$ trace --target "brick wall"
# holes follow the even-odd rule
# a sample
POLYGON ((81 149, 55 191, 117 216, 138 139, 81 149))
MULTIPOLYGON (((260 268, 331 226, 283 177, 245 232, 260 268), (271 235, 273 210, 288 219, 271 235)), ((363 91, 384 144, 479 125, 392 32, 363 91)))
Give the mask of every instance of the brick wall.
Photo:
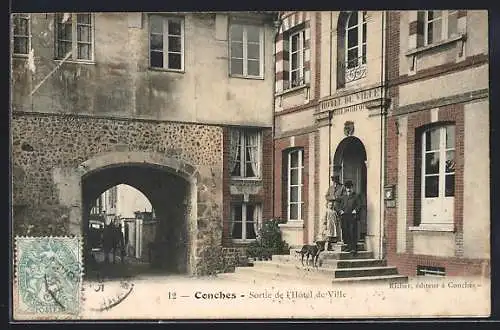
MULTIPOLYGON (((455 257, 440 257, 429 255, 413 255, 413 232, 409 231, 409 227, 419 223, 420 211, 420 175, 414 175, 421 169, 421 150, 419 133, 427 126, 431 124, 431 113, 429 109, 408 114, 407 129, 407 196, 396 196, 400 198, 407 198, 406 231, 406 246, 407 252, 397 254, 397 208, 385 208, 385 249, 387 258, 390 265, 397 266, 400 273, 415 277, 417 265, 425 266, 444 267, 447 275, 489 275, 489 262, 485 260, 469 259, 460 258, 463 254, 463 205, 464 117, 464 104, 454 104, 438 108, 438 123, 454 123, 456 132, 455 153, 456 160, 455 177, 455 202, 454 206, 455 244, 455 257)), ((387 185, 398 185, 398 140, 399 134, 396 110, 398 109, 399 85, 410 81, 408 75, 399 73, 400 33, 400 12, 388 12, 387 29, 386 33, 387 43, 387 50, 388 93, 391 100, 391 106, 387 122, 386 147, 387 151, 385 180, 387 185)), ((422 79, 428 79, 443 73, 443 67, 458 66, 452 62, 451 64, 434 67, 412 77, 411 80, 422 79)), ((469 59, 470 65, 479 62, 484 62, 484 58, 469 59)), ((416 33, 417 28, 414 22, 409 28, 411 33, 416 33)), ((466 69, 462 66, 456 69, 466 69)))
MULTIPOLYGON (((396 117, 394 117, 393 111, 398 105, 398 97, 399 91, 398 86, 391 83, 399 76, 400 28, 399 30, 400 12, 390 12, 387 12, 387 30, 385 31, 386 43, 386 47, 388 83, 388 96, 391 100, 391 107, 389 110, 389 115, 387 121, 386 142, 385 179, 386 185, 397 185, 398 161, 398 145, 397 122, 396 117)), ((397 251, 397 208, 385 208, 384 235, 384 251, 394 252, 397 251)))
POLYGON ((413 255, 405 253, 403 254, 398 254, 390 255, 387 262, 392 266, 396 266, 399 273, 409 276, 415 276, 417 267, 418 266, 444 267, 447 276, 472 276, 479 275, 489 277, 491 266, 488 260, 469 259, 457 258, 446 258, 427 255, 413 255))

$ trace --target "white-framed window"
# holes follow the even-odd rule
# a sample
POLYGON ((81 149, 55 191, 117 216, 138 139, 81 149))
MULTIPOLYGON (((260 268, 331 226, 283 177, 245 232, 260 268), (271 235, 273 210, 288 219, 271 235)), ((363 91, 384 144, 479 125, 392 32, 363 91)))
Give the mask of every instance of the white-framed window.
POLYGON ((345 60, 344 64, 345 72, 345 81, 346 83, 366 77, 367 49, 367 12, 365 11, 357 12, 359 11, 354 11, 349 14, 345 28, 345 60))
POLYGON ((71 14, 67 13, 58 13, 55 15, 56 35, 56 59, 64 59, 71 50, 71 55, 68 59, 82 61, 93 61, 94 57, 94 32, 93 34, 94 19, 92 13, 75 13, 71 14))
POLYGON ((13 53, 15 55, 28 55, 30 51, 31 35, 31 25, 30 18, 29 14, 13 14, 13 40, 14 44, 13 53))
POLYGON ((455 125, 444 125, 427 129, 422 134, 422 151, 421 194, 421 224, 448 224, 453 223, 453 214, 455 190, 455 125))
POLYGON ((231 129, 230 140, 230 173, 233 178, 252 178, 256 179, 261 177, 261 154, 262 148, 261 131, 250 129, 231 129))
POLYGON ((303 220, 303 184, 304 156, 303 149, 295 149, 288 152, 287 157, 287 220, 303 220))
POLYGON ((177 71, 184 71, 184 20, 179 17, 167 17, 159 15, 149 15, 149 63, 151 68, 158 68, 177 71))
POLYGON ((304 75, 304 59, 305 31, 306 30, 303 29, 290 33, 288 38, 289 54, 289 74, 290 88, 301 86, 305 84, 304 75))
POLYGON ((431 10, 425 12, 425 20, 424 31, 425 35, 424 39, 425 41, 425 45, 429 45, 449 38, 457 35, 458 31, 458 10, 431 10))
POLYGON ((240 241, 250 241, 256 239, 261 225, 261 218, 262 214, 261 209, 261 205, 257 203, 248 203, 244 202, 242 203, 233 204, 231 208, 231 236, 233 240, 240 241))
POLYGON ((230 68, 230 75, 238 77, 263 78, 264 66, 264 35, 263 28, 258 26, 238 24, 231 24, 230 27, 229 39, 230 49, 230 60, 229 64, 230 68))

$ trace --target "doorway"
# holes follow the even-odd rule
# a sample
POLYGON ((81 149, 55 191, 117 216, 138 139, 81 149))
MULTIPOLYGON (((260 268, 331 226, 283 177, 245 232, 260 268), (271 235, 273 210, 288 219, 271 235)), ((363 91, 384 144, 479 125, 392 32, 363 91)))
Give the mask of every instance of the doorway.
POLYGON ((333 159, 333 166, 340 168, 340 181, 344 183, 349 180, 352 181, 353 185, 354 191, 360 194, 362 206, 360 213, 359 239, 364 242, 367 232, 367 185, 366 150, 361 140, 356 137, 351 136, 343 139, 339 144, 335 152, 333 159))

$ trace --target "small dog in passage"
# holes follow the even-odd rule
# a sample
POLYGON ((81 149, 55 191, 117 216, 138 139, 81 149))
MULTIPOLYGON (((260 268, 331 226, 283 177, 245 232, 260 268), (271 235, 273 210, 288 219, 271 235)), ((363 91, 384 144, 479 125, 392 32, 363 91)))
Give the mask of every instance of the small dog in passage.
POLYGON ((316 240, 315 245, 304 245, 300 251, 296 251, 297 254, 301 254, 301 262, 304 267, 304 257, 306 254, 306 264, 308 264, 310 255, 312 257, 313 267, 317 267, 317 263, 320 253, 321 252, 325 250, 325 241, 317 241, 316 240))

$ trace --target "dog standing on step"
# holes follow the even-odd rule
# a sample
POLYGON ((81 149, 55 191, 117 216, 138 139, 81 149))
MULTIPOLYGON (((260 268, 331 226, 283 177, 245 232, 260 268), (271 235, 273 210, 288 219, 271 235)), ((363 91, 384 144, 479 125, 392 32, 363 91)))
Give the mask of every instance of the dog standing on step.
POLYGON ((300 251, 296 251, 297 254, 301 254, 301 262, 304 267, 304 256, 306 256, 306 264, 308 264, 310 255, 312 257, 313 267, 317 267, 317 263, 320 253, 321 252, 325 250, 325 245, 326 241, 317 241, 316 240, 315 245, 304 245, 300 251))

